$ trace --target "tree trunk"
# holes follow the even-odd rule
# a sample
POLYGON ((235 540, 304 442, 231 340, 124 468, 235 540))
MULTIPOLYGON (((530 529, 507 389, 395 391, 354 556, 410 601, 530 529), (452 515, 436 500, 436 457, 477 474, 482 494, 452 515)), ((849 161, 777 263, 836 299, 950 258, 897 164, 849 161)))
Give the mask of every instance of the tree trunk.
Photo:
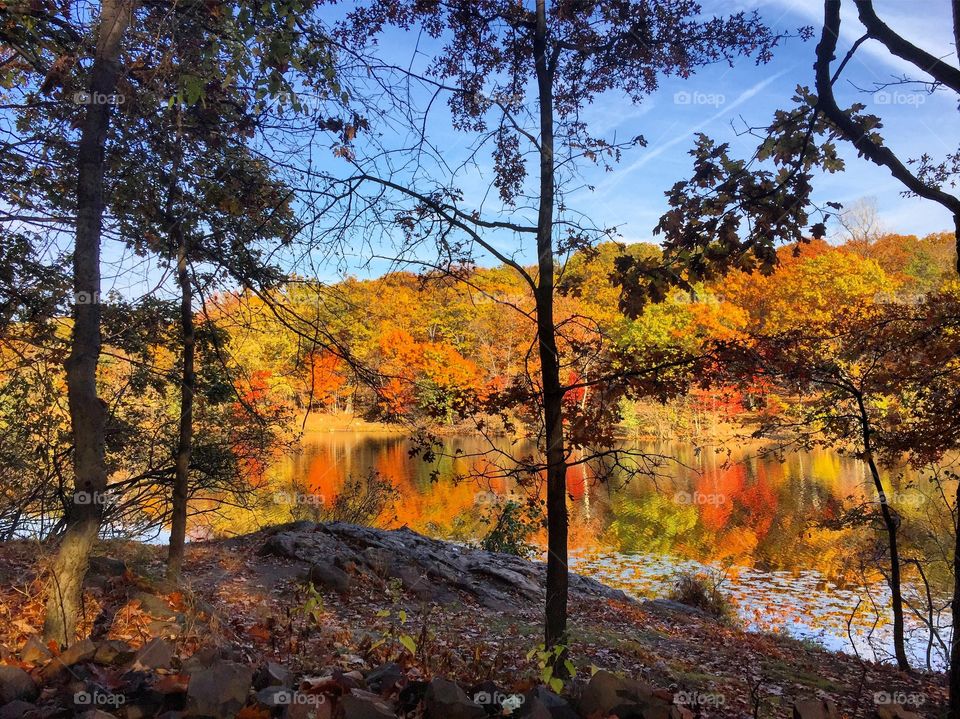
POLYGON ((545 644, 549 647, 566 643, 568 584, 567 544, 568 536, 568 520, 566 502, 566 463, 562 417, 563 390, 560 381, 560 371, 554 320, 554 258, 552 242, 554 202, 554 137, 552 85, 554 69, 552 60, 547 57, 545 0, 537 0, 534 50, 539 102, 540 148, 540 189, 537 240, 538 262, 538 287, 536 292, 537 330, 541 375, 547 471, 547 514, 548 548, 546 585, 545 644))
MULTIPOLYGON (((960 274, 960 214, 954 214, 955 232, 956 265, 954 265, 959 276, 960 274)), ((956 1, 960 4, 960 0, 956 1)))
POLYGON ((905 650, 904 633, 904 616, 901 583, 901 565, 898 547, 898 523, 891 510, 873 454, 869 417, 862 397, 857 395, 865 454, 879 501, 887 534, 890 557, 890 584, 894 631, 894 647, 898 668, 905 671, 910 669, 905 650))
POLYGON ((90 91, 78 149, 77 206, 76 235, 73 259, 74 318, 71 353, 65 364, 69 406, 73 438, 75 485, 73 504, 67 509, 66 529, 51 567, 48 581, 44 637, 66 646, 74 639, 84 579, 91 549, 98 535, 107 488, 104 442, 106 410, 97 393, 96 374, 101 347, 100 276, 100 249, 103 201, 104 148, 109 124, 110 99, 115 93, 119 68, 118 61, 122 39, 131 20, 133 5, 131 0, 103 0, 101 4, 96 52, 91 72, 90 91))
POLYGON ((179 580, 183 562, 186 530, 188 495, 188 476, 192 447, 193 425, 193 403, 195 387, 194 361, 195 357, 195 334, 192 307, 192 289, 188 269, 188 243, 181 224, 177 221, 174 227, 174 234, 178 241, 178 281, 181 293, 182 368, 180 417, 175 476, 172 495, 172 515, 167 566, 167 578, 173 581, 179 580))
POLYGON ((955 507, 957 514, 954 526, 954 553, 953 562, 954 584, 951 606, 952 614, 952 630, 948 684, 949 688, 949 702, 948 719, 960 719, 960 483, 956 490, 955 507))

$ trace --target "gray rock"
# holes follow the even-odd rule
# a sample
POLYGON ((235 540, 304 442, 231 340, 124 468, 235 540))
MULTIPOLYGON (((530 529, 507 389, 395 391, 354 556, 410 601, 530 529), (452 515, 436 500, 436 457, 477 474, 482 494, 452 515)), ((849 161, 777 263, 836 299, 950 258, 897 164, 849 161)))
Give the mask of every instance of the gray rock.
POLYGON ((51 652, 38 636, 32 635, 27 640, 20 652, 20 657, 22 661, 32 663, 43 663, 52 658, 51 652))
POLYGON ((487 715, 484 708, 470 699, 460 686, 454 682, 441 678, 435 678, 428 685, 424 699, 425 713, 425 719, 481 719, 487 715))
POLYGON ((292 698, 294 693, 292 689, 281 686, 268 686, 256 692, 256 699, 259 704, 271 709, 278 707, 286 706, 292 703, 292 698))
POLYGON ((217 647, 210 645, 206 645, 201 647, 192 655, 186 660, 182 662, 182 672, 188 674, 192 674, 203 669, 208 668, 212 666, 223 658, 220 651, 217 647))
POLYGON ((811 699, 796 702, 793 709, 793 715, 794 719, 838 719, 839 715, 836 707, 831 700, 811 699))
POLYGON ((257 682, 258 686, 265 687, 282 687, 291 688, 294 684, 294 674, 288 669, 277 662, 269 661, 258 671, 257 682))
POLYGON ((370 689, 375 692, 384 692, 391 689, 397 684, 405 680, 406 676, 402 668, 397 664, 393 662, 389 662, 372 670, 366 677, 366 682, 370 689))
POLYGON ((330 563, 321 561, 315 563, 310 567, 309 574, 309 579, 317 588, 321 587, 335 591, 341 594, 347 594, 351 585, 351 579, 349 575, 341 569, 330 563))
POLYGON ((669 703, 654 696, 654 688, 645 682, 621 677, 601 669, 593 675, 581 694, 579 705, 580 713, 585 716, 595 715, 604 716, 614 713, 624 717, 629 709, 635 716, 640 716, 640 711, 649 708, 651 715, 655 713, 655 707, 660 706, 671 708, 669 703))
POLYGON ((192 674, 188 690, 185 717, 233 717, 246 703, 254 671, 249 667, 235 662, 219 661, 207 668, 200 669, 192 674))
POLYGON ((22 719, 37 708, 34 704, 21 700, 15 700, 0 707, 0 719, 22 719))
POLYGON ((89 561, 88 570, 89 573, 108 577, 118 577, 123 575, 127 571, 127 567, 124 561, 110 557, 104 556, 92 556, 89 561))
POLYGON ((132 660, 132 667, 136 669, 153 669, 168 668, 172 661, 175 653, 173 645, 163 638, 156 637, 145 644, 137 651, 132 660))
MULTIPOLYGON (((407 528, 388 530, 334 522, 326 525, 310 523, 291 525, 265 531, 260 553, 288 558, 322 568, 313 572, 315 584, 343 592, 352 575, 342 571, 354 559, 371 573, 382 578, 399 577, 409 590, 430 601, 457 601, 460 593, 468 593, 484 606, 500 611, 522 609, 544 600, 546 564, 525 560, 515 556, 461 547, 425 537, 407 528)), ((570 574, 571 596, 587 599, 609 599, 632 602, 622 591, 610 588, 592 579, 570 574)))
POLYGON ((543 686, 539 686, 528 694, 528 701, 533 702, 539 702, 549 712, 549 716, 553 719, 579 719, 577 714, 567 701, 543 686))
POLYGON ((34 701, 39 694, 37 685, 27 672, 17 667, 6 665, 0 665, 0 704, 7 704, 18 700, 25 701, 34 701))
POLYGON ((359 689, 352 689, 350 694, 344 696, 340 702, 345 717, 352 719, 396 719, 396 715, 391 705, 378 695, 359 689))

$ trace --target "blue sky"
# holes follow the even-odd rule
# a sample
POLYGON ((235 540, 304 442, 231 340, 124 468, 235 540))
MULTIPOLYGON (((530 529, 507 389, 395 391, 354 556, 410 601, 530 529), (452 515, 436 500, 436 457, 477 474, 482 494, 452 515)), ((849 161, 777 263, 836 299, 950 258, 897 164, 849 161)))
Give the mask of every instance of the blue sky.
MULTIPOLYGON (((810 41, 791 40, 781 47, 770 64, 758 67, 747 61, 732 67, 711 66, 687 81, 667 81, 651 100, 619 123, 622 130, 629 124, 641 129, 650 144, 624 162, 620 170, 599 182, 592 210, 605 217, 622 217, 624 237, 639 240, 652 240, 651 230, 666 207, 661 193, 676 179, 689 175, 690 159, 687 154, 695 132, 704 132, 718 140, 729 141, 745 155, 756 140, 749 137, 737 138, 737 129, 767 124, 776 108, 789 106, 796 85, 812 86, 814 50, 822 21, 821 0, 736 0, 710 3, 720 11, 739 7, 758 10, 772 27, 788 29, 803 24, 814 25, 816 37, 810 41)), ((916 78, 917 73, 877 43, 867 42, 858 50, 837 86, 838 102, 844 107, 859 101, 884 119, 886 143, 902 157, 916 157, 926 151, 938 158, 960 146, 960 125, 957 104, 960 98, 946 90, 931 95, 915 86, 900 86, 878 93, 860 92, 908 72, 916 78)), ((875 198, 883 226, 892 231, 921 234, 953 228, 952 218, 941 206, 918 199, 901 197, 902 187, 886 172, 842 146, 848 169, 842 174, 821 176, 815 184, 818 199, 851 203, 860 198, 875 198)), ((956 61, 951 32, 949 0, 877 0, 877 12, 893 29, 938 55, 956 61)), ((846 2, 842 26, 842 40, 837 54, 845 52, 862 31, 852 2, 846 2)))
MULTIPOLYGON (((599 98, 583 114, 596 136, 625 138, 643 134, 649 145, 629 151, 612 173, 588 166, 582 173, 584 187, 567 195, 570 206, 589 217, 597 226, 617 226, 624 241, 657 241, 652 231, 667 207, 664 192, 692 171, 689 153, 698 131, 732 145, 734 156, 749 157, 759 140, 740 134, 748 126, 764 127, 778 108, 790 107, 797 85, 812 86, 814 54, 822 23, 822 0, 701 0, 706 14, 726 14, 740 10, 758 10, 768 26, 788 33, 805 24, 814 26, 814 38, 805 42, 795 37, 784 42, 770 63, 758 66, 749 58, 730 66, 719 64, 702 69, 690 79, 665 79, 657 92, 636 106, 613 92, 599 98)), ((939 159, 960 146, 960 125, 957 108, 959 98, 948 89, 931 94, 918 85, 901 85, 874 92, 875 85, 917 72, 873 41, 861 45, 835 90, 842 107, 858 102, 883 118, 886 143, 902 158, 915 158, 926 152, 939 159)), ((862 199, 876 203, 883 230, 919 235, 953 229, 952 219, 942 207, 920 199, 902 197, 902 186, 885 171, 860 158, 843 142, 840 149, 848 164, 845 173, 818 176, 814 184, 817 204, 835 200, 848 206, 862 199)), ((898 32, 937 55, 957 62, 952 38, 950 0, 877 0, 875 6, 879 16, 898 32)), ((439 45, 412 32, 390 31, 377 51, 395 64, 423 69, 425 60, 439 45)), ((491 170, 488 150, 482 151, 477 164, 454 181, 465 193, 465 206, 496 210, 490 199, 491 170)), ((429 130, 445 161, 462 160, 475 136, 452 131, 445 107, 436 103, 429 130)), ((843 55, 862 32, 852 0, 846 0, 838 55, 843 55)), ((357 246, 346 260, 348 271, 365 277, 382 273, 391 263, 377 260, 364 267, 364 250, 357 246)), ((500 233, 492 238, 499 249, 528 263, 534 257, 531 246, 517 247, 517 238, 500 233)), ((534 221, 533 209, 511 213, 510 219, 534 221)), ((391 255, 388 238, 379 242, 383 255, 391 255)), ((841 228, 834 222, 829 230, 838 238, 841 228)), ((479 257, 480 264, 496 264, 491 257, 479 257)))
MULTIPOLYGON (((748 58, 730 67, 720 64, 703 69, 689 80, 665 79, 658 91, 637 106, 612 93, 600 98, 586 110, 585 117, 595 133, 622 138, 644 135, 649 145, 629 151, 612 173, 587 167, 582 178, 595 189, 579 189, 568 195, 569 204, 599 226, 617 226, 624 241, 656 241, 652 230, 667 207, 664 192, 691 172, 689 152, 697 132, 703 132, 721 142, 730 142, 735 156, 749 156, 758 140, 737 134, 746 126, 766 126, 778 108, 789 107, 797 84, 812 86, 814 53, 822 21, 822 0, 701 0, 708 15, 756 9, 775 30, 792 31, 802 25, 813 25, 815 37, 806 42, 793 38, 782 44, 769 64, 757 66, 748 58)), ((946 89, 932 95, 917 86, 897 86, 880 93, 862 91, 906 74, 917 76, 911 67, 872 41, 859 48, 835 91, 842 107, 859 101, 884 119, 886 141, 901 157, 914 158, 926 152, 939 159, 960 146, 959 97, 946 89)), ((862 199, 875 200, 884 230, 921 235, 953 228, 948 212, 932 202, 901 196, 902 187, 883 169, 857 157, 845 143, 840 146, 848 168, 842 173, 818 177, 815 182, 816 202, 838 201, 848 205, 862 199)), ((952 37, 949 0, 875 0, 877 12, 891 27, 935 54, 957 63, 952 37)), ((378 275, 393 265, 386 261, 370 260, 364 238, 387 256, 393 255, 390 236, 357 238, 354 246, 332 260, 317 251, 289 259, 287 266, 299 274, 333 282, 343 273, 366 277, 378 275)), ((390 30, 378 50, 398 64, 419 63, 439 45, 412 32, 390 30)), ((445 106, 434 111, 430 132, 446 161, 460 160, 473 137, 452 131, 445 106)), ((485 198, 491 179, 489 152, 484 149, 477 165, 455 180, 466 196, 466 205, 496 206, 485 198)), ((842 56, 862 31, 852 0, 845 0, 839 52, 842 56)), ((502 234, 491 237, 498 248, 528 263, 534 255, 530 247, 516 247, 516 238, 502 234)), ((308 154, 311 160, 335 172, 350 173, 348 165, 330 159, 329 146, 315 146, 308 154)), ((128 279, 128 287, 160 284, 154 271, 145 265, 143 279, 128 279)), ((328 6, 331 20, 342 17, 343 6, 328 6)), ((105 254, 125 265, 132 258, 120 259, 114 247, 105 254)), ((490 256, 477 258, 484 265, 497 264, 490 256)), ((388 133, 380 137, 388 144, 398 139, 388 133)), ((535 215, 529 210, 524 219, 532 221, 535 215)))

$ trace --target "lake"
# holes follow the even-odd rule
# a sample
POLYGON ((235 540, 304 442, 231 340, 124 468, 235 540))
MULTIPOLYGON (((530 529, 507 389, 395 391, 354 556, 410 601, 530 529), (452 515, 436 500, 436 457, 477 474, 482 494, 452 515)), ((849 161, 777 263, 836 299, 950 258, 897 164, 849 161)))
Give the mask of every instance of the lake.
MULTIPOLYGON (((628 478, 622 471, 603 483, 588 463, 571 467, 568 473, 571 569, 616 586, 639 598, 666 597, 680 571, 702 571, 721 580, 721 590, 730 597, 743 624, 752 630, 780 632, 872 659, 889 660, 892 652, 887 590, 874 559, 885 538, 871 527, 830 527, 822 525, 841 516, 844 506, 872 500, 872 489, 864 462, 829 451, 793 452, 779 459, 742 446, 732 451, 680 443, 636 444, 636 448, 660 458, 653 475, 628 478)), ((359 479, 375 472, 396 490, 396 499, 379 513, 378 524, 389 527, 407 526, 426 535, 473 543, 490 529, 486 521, 507 498, 522 501, 543 497, 541 486, 520 486, 513 479, 459 479, 487 461, 478 456, 490 447, 482 437, 446 437, 441 454, 430 463, 410 456, 411 439, 400 434, 340 431, 306 433, 300 451, 272 465, 262 507, 229 513, 211 528, 215 534, 244 531, 293 517, 314 517, 336 502, 349 478, 359 479)), ((904 515, 905 541, 948 535, 941 501, 930 483, 906 470, 888 478, 893 491, 892 503, 904 515)), ((917 665, 943 667, 943 652, 917 617, 908 616, 911 660, 917 665)), ((946 581, 946 562, 925 568, 935 590, 946 581)), ((531 448, 498 440, 498 449, 522 456, 531 448)), ((922 586, 909 586, 907 594, 919 603, 922 586)), ((937 624, 949 625, 949 613, 940 611, 937 624)), ((542 532, 532 540, 543 547, 542 532)))

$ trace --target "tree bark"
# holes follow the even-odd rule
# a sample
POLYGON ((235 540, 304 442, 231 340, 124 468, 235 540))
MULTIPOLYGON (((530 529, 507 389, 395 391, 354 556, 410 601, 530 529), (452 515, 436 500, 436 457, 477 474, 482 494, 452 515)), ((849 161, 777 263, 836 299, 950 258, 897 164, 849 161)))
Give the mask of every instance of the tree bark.
POLYGON ((188 502, 188 478, 192 447, 193 425, 193 401, 195 389, 195 333, 192 308, 192 289, 188 269, 188 241, 180 223, 176 221, 173 232, 178 242, 178 278, 181 294, 182 368, 179 431, 172 499, 172 516, 166 574, 169 580, 179 581, 184 555, 188 502))
POLYGON ((74 639, 84 580, 91 550, 98 534, 106 495, 107 481, 104 453, 106 410, 97 393, 96 375, 101 347, 100 274, 100 250, 103 204, 104 149, 109 125, 110 99, 115 94, 119 67, 118 60, 123 37, 132 19, 133 0, 103 0, 101 4, 96 51, 91 73, 90 92, 78 148, 77 221, 73 261, 74 317, 71 352, 65 364, 68 396, 73 438, 75 485, 73 502, 66 512, 66 530, 50 569, 48 582, 44 637, 66 646, 74 639))
POLYGON ((893 636, 895 655, 899 669, 906 671, 910 669, 905 650, 903 601, 902 594, 901 565, 898 546, 898 523, 891 510, 876 463, 873 456, 870 424, 863 398, 857 394, 857 399, 865 454, 880 504, 881 511, 887 534, 890 557, 890 586, 893 620, 893 636))
POLYGON ((568 520, 566 502, 566 465, 562 411, 563 391, 560 381, 560 370, 554 319, 554 256, 552 243, 555 177, 553 103, 552 87, 554 67, 547 55, 545 0, 537 0, 534 50, 539 102, 540 150, 540 191, 537 229, 538 283, 536 292, 537 330, 541 375, 547 470, 547 513, 548 547, 546 586, 545 643, 547 647, 566 644, 568 585, 568 520))

